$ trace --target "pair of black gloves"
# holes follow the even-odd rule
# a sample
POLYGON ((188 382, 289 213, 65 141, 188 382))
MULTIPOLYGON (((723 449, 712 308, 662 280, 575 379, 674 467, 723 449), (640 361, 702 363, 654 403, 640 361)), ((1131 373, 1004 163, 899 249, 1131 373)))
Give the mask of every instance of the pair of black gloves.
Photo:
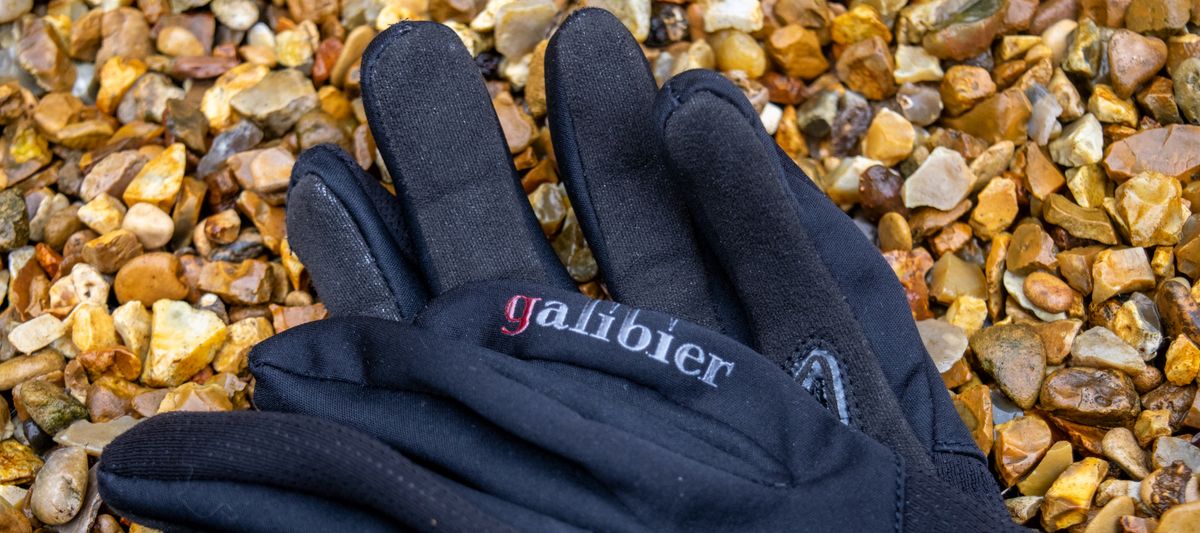
POLYGON ((108 446, 100 463, 100 492, 109 507, 139 523, 174 531, 579 530, 620 531, 992 531, 1012 528, 984 459, 960 421, 916 331, 901 286, 873 246, 776 145, 741 92, 715 73, 691 70, 658 90, 641 50, 620 22, 605 11, 586 9, 573 13, 551 38, 545 60, 550 127, 561 178, 614 301, 593 301, 578 293, 529 209, 479 70, 453 31, 435 23, 401 22, 375 38, 362 61, 363 100, 374 136, 397 189, 393 198, 339 149, 320 147, 303 153, 294 169, 288 204, 289 237, 333 318, 291 329, 262 343, 250 355, 258 412, 163 414, 144 421, 108 446))

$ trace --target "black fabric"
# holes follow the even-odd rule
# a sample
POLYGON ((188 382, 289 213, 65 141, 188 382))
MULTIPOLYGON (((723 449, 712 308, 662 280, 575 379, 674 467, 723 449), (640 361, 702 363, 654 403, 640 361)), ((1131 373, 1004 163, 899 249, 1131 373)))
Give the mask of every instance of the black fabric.
MULTIPOLYGON (((836 332, 815 335, 816 339, 857 340, 871 357, 851 358, 861 370, 875 376, 875 364, 895 398, 892 402, 902 410, 910 434, 946 480, 973 494, 996 516, 1006 516, 985 460, 957 416, 943 385, 918 336, 902 291, 891 270, 850 219, 835 206, 767 135, 748 102, 731 83, 710 72, 691 71, 674 78, 659 94, 655 114, 663 129, 667 155, 692 198, 692 213, 711 244, 725 250, 717 252, 727 269, 744 272, 741 288, 752 291, 763 299, 745 307, 761 314, 761 323, 789 328, 825 327, 836 332), (667 121, 683 106, 694 109, 679 132, 670 132, 667 121), (764 186, 772 193, 762 195, 764 186)), ((772 337, 783 343, 774 350, 776 359, 789 357, 791 343, 802 343, 806 332, 800 331, 772 337)), ((875 394, 882 392, 873 376, 855 388, 856 393, 875 394)), ((859 351, 856 346, 837 351, 846 356, 859 351)), ((899 438, 906 447, 913 445, 907 435, 899 438)), ((877 427, 887 432, 887 419, 877 427)))
POLYGON ((564 182, 616 302, 595 302, 578 295, 529 209, 478 70, 453 32, 437 23, 401 22, 379 35, 363 57, 363 103, 397 194, 393 197, 336 147, 318 147, 297 160, 289 193, 289 238, 335 318, 294 328, 259 344, 250 355, 258 413, 163 415, 144 422, 110 445, 100 463, 101 492, 122 515, 171 530, 367 529, 574 531, 963 531, 1012 529, 983 461, 953 410, 922 347, 893 274, 847 218, 778 150, 739 91, 714 74, 685 73, 657 95, 638 46, 617 20, 602 10, 582 9, 571 15, 557 31, 546 52, 549 120, 564 182))
POLYGON ((363 102, 375 140, 391 175, 431 293, 436 295, 466 282, 502 278, 528 279, 566 288, 574 285, 548 245, 525 197, 481 76, 457 35, 445 25, 429 22, 409 22, 393 26, 372 41, 362 59, 363 102))

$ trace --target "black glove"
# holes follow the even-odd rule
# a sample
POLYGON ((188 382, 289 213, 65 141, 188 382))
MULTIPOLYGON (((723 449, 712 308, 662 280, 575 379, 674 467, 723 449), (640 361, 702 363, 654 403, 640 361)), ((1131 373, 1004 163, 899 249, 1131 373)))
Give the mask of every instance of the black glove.
POLYGON ((335 318, 295 328, 258 345, 250 356, 259 413, 165 414, 141 423, 106 449, 99 475, 104 501, 125 516, 148 525, 257 531, 355 529, 832 530, 956 531, 1012 528, 981 457, 955 414, 916 333, 895 277, 857 230, 772 143, 742 95, 721 78, 705 73, 682 75, 657 94, 642 53, 619 22, 604 12, 584 9, 564 21, 546 51, 549 118, 561 174, 616 303, 591 301, 576 293, 527 206, 479 73, 454 34, 438 24, 402 23, 380 35, 363 56, 363 104, 398 193, 393 199, 338 150, 320 147, 300 156, 287 202, 290 239, 335 318))

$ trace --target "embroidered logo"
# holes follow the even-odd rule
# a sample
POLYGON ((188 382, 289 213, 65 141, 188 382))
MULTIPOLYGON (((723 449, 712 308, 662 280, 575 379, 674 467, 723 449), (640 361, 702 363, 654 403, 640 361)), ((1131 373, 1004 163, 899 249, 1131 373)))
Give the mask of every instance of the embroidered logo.
POLYGON ((616 303, 590 300, 571 321, 572 309, 564 302, 523 295, 514 295, 504 304, 504 317, 507 323, 500 328, 501 333, 511 336, 520 335, 533 326, 571 333, 608 343, 614 343, 627 351, 642 355, 660 363, 671 366, 677 371, 715 388, 719 377, 730 375, 736 365, 694 343, 678 341, 673 333, 679 320, 671 318, 665 329, 654 329, 638 322, 640 311, 616 303))
POLYGON ((792 377, 820 403, 835 415, 844 424, 849 425, 850 421, 840 367, 832 353, 820 347, 813 347, 804 357, 795 359, 787 370, 792 377))

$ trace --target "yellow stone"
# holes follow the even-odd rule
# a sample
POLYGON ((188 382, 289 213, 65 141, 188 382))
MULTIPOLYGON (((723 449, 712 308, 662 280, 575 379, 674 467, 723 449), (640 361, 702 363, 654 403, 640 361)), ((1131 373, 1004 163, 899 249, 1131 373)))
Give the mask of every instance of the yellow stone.
POLYGON ((1046 492, 1042 507, 1042 524, 1048 531, 1057 531, 1083 522, 1087 517, 1087 513, 1096 490, 1108 471, 1108 462, 1092 457, 1088 457, 1067 467, 1046 492))
POLYGON ((353 105, 343 92, 335 87, 327 85, 318 90, 317 94, 321 110, 338 120, 342 120, 353 116, 353 105))
POLYGON ((159 51, 168 56, 177 57, 200 56, 204 55, 204 47, 198 38, 190 31, 182 26, 168 26, 160 30, 156 41, 156 45, 159 51))
POLYGON ((877 160, 886 166, 894 166, 907 158, 912 153, 916 135, 915 130, 911 123, 898 113, 885 108, 875 115, 862 141, 862 152, 866 157, 877 160))
POLYGON ((1135 500, 1129 496, 1118 496, 1108 501, 1104 506, 1088 523, 1083 533, 1117 533, 1123 530, 1119 526, 1120 517, 1135 514, 1135 500))
POLYGON ((964 295, 955 299, 948 309, 945 317, 946 321, 963 329, 969 336, 981 329, 987 317, 987 309, 985 300, 976 296, 964 295))
POLYGON ((123 341, 123 344, 139 357, 144 358, 150 341, 151 321, 151 314, 139 301, 135 300, 126 303, 115 309, 112 314, 115 329, 123 341))
POLYGON ((1135 105, 1131 99, 1121 99, 1110 86, 1101 84, 1095 86, 1087 104, 1088 112, 1092 113, 1100 122, 1126 125, 1130 127, 1137 127, 1138 115, 1135 105))
POLYGON ((268 338, 274 334, 272 325, 267 319, 260 317, 250 317, 229 325, 227 339, 218 352, 213 361, 213 367, 216 372, 227 372, 235 374, 239 373, 246 368, 250 349, 258 343, 268 338))
POLYGON ((844 13, 834 18, 832 22, 831 37, 834 42, 844 45, 850 45, 877 36, 881 37, 885 42, 891 42, 892 35, 888 27, 882 20, 878 12, 874 7, 864 3, 859 3, 844 13))
POLYGON ((1101 302, 1115 295, 1135 291, 1152 289, 1155 285, 1155 277, 1143 248, 1132 247, 1121 249, 1106 249, 1097 254, 1092 267, 1093 289, 1093 303, 1101 302))
POLYGON ((1163 245, 1172 245, 1177 243, 1184 224, 1189 214, 1182 204, 1182 189, 1178 180, 1161 174, 1147 172, 1135 176, 1117 187, 1115 192, 1117 212, 1128 229, 1130 242, 1135 246, 1144 247, 1163 245))
POLYGON ((218 77, 214 85, 204 92, 201 102, 201 110, 208 120, 211 128, 218 131, 226 128, 235 122, 233 109, 230 104, 231 100, 240 92, 254 86, 271 72, 268 67, 262 65, 250 63, 245 63, 235 67, 218 77))
POLYGON ((202 412, 210 412, 231 411, 233 406, 223 386, 217 382, 201 385, 193 382, 189 382, 173 389, 166 394, 159 406, 158 413, 177 411, 202 412))
POLYGON ((105 193, 101 193, 79 209, 76 217, 87 226, 98 233, 103 234, 120 229, 126 210, 125 206, 117 199, 105 193))
POLYGON ((814 31, 797 24, 791 24, 773 31, 767 42, 767 48, 773 60, 778 63, 785 73, 789 76, 802 78, 808 80, 815 78, 829 69, 829 64, 823 53, 819 37, 814 31))
POLYGON ((99 110, 109 115, 114 114, 121 100, 126 92, 140 76, 146 72, 148 67, 140 59, 115 56, 106 61, 101 68, 99 75, 99 88, 96 100, 96 105, 99 110))
POLYGON ((1054 443, 1039 463, 1017 486, 1021 494, 1028 496, 1043 496, 1062 472, 1071 465, 1073 457, 1072 448, 1069 442, 1064 440, 1054 443))
POLYGON ((124 202, 128 207, 140 202, 149 203, 165 211, 170 211, 181 188, 186 165, 186 149, 182 143, 174 143, 161 153, 149 161, 138 173, 126 189, 123 196, 124 202))
POLYGON ((10 162, 18 165, 33 161, 49 162, 52 157, 47 140, 43 137, 32 127, 18 128, 8 149, 10 162))
POLYGON ((197 310, 184 301, 158 300, 153 306, 150 346, 142 378, 143 383, 150 386, 175 386, 182 383, 209 364, 228 334, 228 329, 216 314, 207 310, 197 310))
POLYGON ((1175 276, 1175 260, 1174 247, 1168 246, 1158 246, 1155 250, 1151 258, 1150 264, 1155 276, 1161 279, 1171 278, 1175 276))
POLYGON ((1166 360, 1164 368, 1164 374, 1167 380, 1178 386, 1184 386, 1195 380, 1197 373, 1200 369, 1200 350, 1187 336, 1180 334, 1171 344, 1166 354, 1166 360))
POLYGON ((92 351, 118 344, 117 335, 112 317, 108 313, 107 306, 90 302, 86 302, 79 305, 72 314, 70 320, 72 341, 80 352, 92 351))
POLYGON ((1148 409, 1140 412, 1134 424, 1133 431, 1137 439, 1140 446, 1146 447, 1158 437, 1167 436, 1171 435, 1170 419, 1171 415, 1171 411, 1166 409, 1148 409))
POLYGON ((43 462, 31 448, 12 439, 8 439, 0 442, 0 483, 11 484, 25 484, 33 481, 37 473, 43 466, 43 462))
POLYGON ((988 182, 978 196, 978 202, 971 215, 970 224, 975 233, 982 239, 988 240, 1011 226, 1017 215, 1019 209, 1016 184, 1012 179, 996 178, 988 182))
POLYGON ((1200 533, 1200 501, 1194 501, 1174 506, 1166 510, 1160 518, 1156 533, 1200 533))
POLYGON ((735 30, 723 30, 709 37, 713 47, 717 68, 724 72, 741 71, 751 78, 757 78, 763 75, 767 66, 766 53, 753 37, 745 33, 735 30))
POLYGON ((298 67, 305 64, 313 58, 313 48, 306 35, 298 30, 286 30, 279 33, 276 37, 276 46, 275 53, 279 64, 288 67, 298 67))

